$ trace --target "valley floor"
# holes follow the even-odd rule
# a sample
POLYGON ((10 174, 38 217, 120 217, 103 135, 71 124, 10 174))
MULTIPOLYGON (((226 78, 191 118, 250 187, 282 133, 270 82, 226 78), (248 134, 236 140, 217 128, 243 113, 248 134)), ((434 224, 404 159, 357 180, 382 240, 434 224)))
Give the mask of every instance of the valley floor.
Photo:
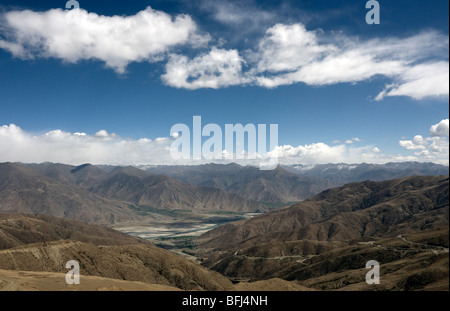
POLYGON ((226 213, 210 212, 191 212, 187 213, 179 212, 175 217, 159 215, 155 218, 148 220, 122 223, 111 228, 127 234, 145 239, 176 238, 188 236, 193 237, 199 236, 218 226, 226 223, 250 218, 262 214, 260 213, 248 213, 230 212, 226 213))

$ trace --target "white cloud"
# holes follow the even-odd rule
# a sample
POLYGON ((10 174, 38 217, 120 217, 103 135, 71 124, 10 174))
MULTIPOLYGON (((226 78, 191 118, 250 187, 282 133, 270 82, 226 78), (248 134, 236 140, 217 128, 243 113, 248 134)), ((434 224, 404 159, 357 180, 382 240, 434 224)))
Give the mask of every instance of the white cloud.
POLYGON ((400 140, 399 143, 400 145, 408 150, 418 150, 425 149, 425 144, 426 142, 421 135, 417 135, 412 139, 414 140, 400 140))
POLYGON ((293 147, 295 146, 287 145, 281 146, 277 148, 279 162, 283 164, 316 164, 339 163, 374 163, 381 164, 389 162, 415 161, 419 160, 417 156, 389 155, 382 154, 379 148, 369 145, 358 147, 351 146, 347 144, 343 144, 332 146, 330 146, 324 143, 314 143, 308 145, 293 147))
POLYGON ((2 34, 6 39, 0 40, 0 48, 7 50, 17 57, 24 58, 42 57, 47 58, 52 57, 71 63, 83 60, 95 59, 105 62, 107 66, 122 74, 130 62, 138 62, 159 60, 163 54, 168 52, 173 46, 191 44, 198 45, 209 40, 208 34, 203 37, 198 34, 196 24, 188 15, 180 15, 173 17, 163 12, 148 7, 132 16, 103 16, 88 12, 82 9, 67 11, 69 10, 54 9, 43 12, 34 12, 29 10, 8 12, 3 15, 4 24, 2 34), (76 10, 78 15, 73 15, 76 10))
POLYGON ((318 43, 316 32, 309 31, 301 24, 288 25, 278 24, 266 31, 266 36, 260 42, 258 48, 260 55, 258 55, 257 72, 263 72, 267 71, 272 73, 277 72, 290 71, 294 71, 303 66, 310 64, 314 61, 331 52, 337 49, 331 45, 322 45, 318 43))
POLYGON ((433 63, 416 65, 409 68, 405 68, 400 74, 398 83, 389 85, 376 97, 376 100, 380 100, 387 96, 409 96, 418 100, 428 96, 444 96, 449 94, 449 63, 444 61, 442 61, 433 63))
POLYGON ((27 57, 27 53, 23 45, 17 43, 0 40, 0 48, 8 51, 14 55, 14 56, 22 58, 26 58, 27 57))
POLYGON ((416 99, 421 99, 428 96, 439 96, 448 95, 448 61, 439 60, 433 61, 428 59, 442 57, 447 38, 434 32, 422 33, 412 37, 381 40, 377 39, 364 42, 341 35, 338 40, 331 40, 318 31, 308 31, 303 24, 284 25, 278 24, 266 30, 266 35, 260 41, 256 51, 246 51, 243 58, 237 50, 226 50, 214 48, 207 54, 203 54, 190 59, 181 55, 172 55, 166 66, 166 73, 162 77, 164 82, 171 86, 190 89, 207 88, 219 88, 234 85, 256 84, 263 87, 270 88, 302 82, 311 85, 328 85, 340 83, 354 83, 370 79, 378 75, 390 78, 393 82, 377 95, 375 100, 380 100, 387 96, 409 96, 416 99), (419 62, 428 57, 427 63, 419 62))
POLYGON ((345 141, 345 144, 352 144, 356 142, 357 143, 361 141, 358 137, 350 139, 349 139, 345 141))
POLYGON ((430 135, 434 137, 437 136, 449 136, 449 119, 446 119, 442 120, 437 124, 431 126, 430 131, 430 135))
POLYGON ((66 163, 76 165, 86 163, 101 164, 124 165, 138 165, 151 163, 164 164, 171 163, 169 159, 170 155, 168 149, 172 140, 169 138, 157 138, 154 140, 146 138, 142 138, 137 140, 128 139, 124 139, 115 134, 110 134, 105 130, 100 130, 93 136, 82 133, 71 133, 59 130, 53 130, 41 135, 33 135, 24 131, 18 126, 12 124, 0 126, 0 162, 15 162, 38 163, 46 161, 66 163))
POLYGON ((107 138, 109 135, 107 131, 105 130, 101 130, 99 131, 94 135, 97 137, 103 138, 107 138))
MULTIPOLYGON (((264 35, 253 48, 243 51, 213 47, 208 44, 211 40, 210 34, 200 32, 197 25, 189 15, 172 16, 148 7, 132 16, 104 16, 81 9, 69 10, 53 9, 45 12, 21 11, 10 11, 1 14, 0 48, 8 51, 16 57, 25 59, 42 58, 54 58, 71 63, 92 59, 101 61, 119 73, 124 73, 131 62, 150 62, 167 60, 166 71, 161 78, 169 86, 188 89, 221 88, 233 85, 255 85, 270 88, 297 83, 320 86, 344 83, 356 83, 381 76, 390 80, 384 89, 374 91, 375 100, 380 100, 389 96, 406 96, 419 100, 429 96, 449 96, 448 36, 434 31, 427 31, 403 38, 388 37, 365 40, 340 34, 327 34, 320 30, 308 30, 302 23, 284 24, 278 23, 267 29, 264 35), (194 54, 189 57, 174 51, 175 47, 208 47, 211 51, 194 54)), ((204 0, 202 9, 212 13, 215 19, 228 24, 239 25, 239 32, 246 32, 248 19, 260 29, 275 17, 273 13, 257 10, 250 15, 252 5, 224 1, 212 4, 204 0)), ((227 38, 218 38, 213 42, 233 42, 233 33, 227 38)))
POLYGON ((233 2, 224 0, 218 1, 213 1, 205 0, 200 2, 200 7, 204 10, 212 14, 213 19, 225 24, 235 26, 249 25, 251 28, 256 27, 266 22, 272 21, 275 17, 274 13, 258 9, 257 7, 249 5, 243 1, 237 1, 233 2))
POLYGON ((428 96, 440 96, 449 94, 448 84, 449 76, 447 56, 448 52, 448 37, 432 32, 426 32, 407 38, 396 38, 376 39, 363 42, 356 39, 341 35, 335 40, 328 39, 319 32, 309 31, 301 24, 288 25, 278 24, 267 30, 266 35, 261 41, 258 49, 252 57, 258 59, 255 69, 255 78, 258 85, 270 88, 302 82, 311 85, 327 85, 341 83, 355 83, 380 75, 391 78, 393 83, 389 84, 386 89, 379 93, 375 100, 380 100, 387 96, 409 96, 416 99, 421 99, 428 96), (423 63, 425 59, 430 59, 427 63, 423 63))
MULTIPOLYGON (((23 130, 17 126, 13 124, 0 126, 0 162, 14 162, 37 163, 49 161, 77 165, 85 163, 119 165, 182 165, 203 164, 211 162, 210 160, 174 160, 170 154, 170 146, 176 137, 167 137, 131 139, 125 139, 116 134, 101 130, 94 135, 78 132, 72 133, 60 130, 54 130, 38 135, 34 135, 23 130)), ((382 153, 379 148, 372 145, 356 146, 343 143, 336 145, 330 145, 320 142, 297 146, 285 145, 277 147, 267 154, 272 157, 276 155, 280 164, 299 164, 352 163, 379 163, 409 161, 429 161, 448 165, 448 137, 429 137, 425 138, 418 135, 405 146, 425 146, 425 149, 419 148, 409 149, 417 152, 412 155, 387 155, 382 153)), ((260 165, 260 154, 256 159, 230 160, 214 160, 218 163, 225 163, 234 162, 244 165, 260 165)))
POLYGON ((448 131, 449 127, 449 119, 445 119, 436 124, 431 126, 430 131, 431 137, 425 137, 425 138, 421 135, 417 135, 411 140, 400 140, 399 145, 409 150, 420 150, 414 153, 419 159, 448 165, 449 161, 448 159, 449 155, 449 141, 448 137, 449 135, 448 131))
POLYGON ((166 72, 162 77, 163 81, 168 85, 179 88, 193 89, 206 88, 213 88, 215 89, 228 86, 242 84, 245 80, 242 76, 242 64, 244 61, 240 56, 237 50, 228 50, 213 48, 209 53, 198 56, 193 59, 189 59, 185 56, 177 55, 171 55, 169 61, 166 66, 166 72))

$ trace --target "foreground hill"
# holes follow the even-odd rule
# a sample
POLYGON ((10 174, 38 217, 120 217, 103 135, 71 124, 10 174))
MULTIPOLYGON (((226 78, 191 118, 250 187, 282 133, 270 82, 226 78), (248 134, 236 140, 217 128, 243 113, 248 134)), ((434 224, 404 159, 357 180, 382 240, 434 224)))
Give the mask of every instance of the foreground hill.
POLYGON ((67 285, 65 281, 65 273, 39 272, 27 271, 0 270, 0 291, 179 291, 180 289, 170 286, 140 282, 129 281, 91 276, 82 276, 79 285, 67 285))
POLYGON ((0 253, 0 269, 4 270, 67 273, 65 263, 70 260, 76 260, 80 263, 81 275, 86 276, 93 276, 169 286, 187 290, 222 290, 231 288, 232 284, 228 279, 215 272, 210 271, 182 257, 157 247, 138 238, 131 237, 107 228, 59 219, 49 216, 41 217, 22 215, 2 215, 0 229, 0 245, 4 245, 0 253), (36 240, 44 241, 39 243, 28 243, 36 240), (7 247, 15 244, 21 245, 11 248, 7 247))
POLYGON ((0 213, 12 213, 45 214, 68 219, 74 219, 90 223, 113 224, 119 222, 135 220, 140 218, 126 203, 99 196, 82 188, 61 183, 54 179, 44 176, 38 171, 29 167, 8 163, 0 163, 0 213))
MULTIPOLYGON (((127 281, 115 279, 91 276, 81 276, 80 284, 76 285, 67 285, 65 281, 65 274, 61 273, 22 271, 0 270, 0 291, 179 291, 179 288, 163 285, 132 281, 127 281)), ((259 281, 250 283, 244 282, 236 284, 228 290, 235 291, 312 291, 312 289, 297 284, 297 283, 275 278, 274 279, 259 281)))
POLYGON ((282 256, 271 255, 273 245, 259 245, 249 248, 236 251, 224 252, 206 260, 204 264, 214 270, 232 279, 239 280, 245 280, 244 287, 252 281, 280 278, 307 288, 319 290, 396 290, 404 291, 417 290, 449 290, 449 267, 448 228, 426 230, 418 233, 402 235, 392 238, 375 238, 365 242, 357 242, 351 243, 347 246, 339 246, 333 242, 324 242, 330 246, 319 250, 303 249, 293 242, 287 243, 292 249, 284 248, 282 256), (368 270, 364 267, 369 260, 377 260, 380 264, 380 285, 370 285, 365 282, 365 277, 368 270))
POLYGON ((0 214, 0 250, 21 246, 33 243, 55 241, 68 239, 98 245, 122 245, 140 243, 149 244, 144 240, 136 238, 103 226, 90 225, 79 221, 70 220, 72 221, 62 219, 47 215, 0 214))
POLYGON ((55 272, 66 272, 65 263, 70 260, 78 260, 83 275, 104 277, 123 280, 144 282, 152 284, 157 284, 175 287, 186 290, 224 290, 232 286, 229 280, 218 273, 210 271, 182 257, 152 245, 139 244, 115 246, 98 246, 93 244, 67 240, 30 244, 28 245, 0 251, 0 269, 13 270, 55 272))

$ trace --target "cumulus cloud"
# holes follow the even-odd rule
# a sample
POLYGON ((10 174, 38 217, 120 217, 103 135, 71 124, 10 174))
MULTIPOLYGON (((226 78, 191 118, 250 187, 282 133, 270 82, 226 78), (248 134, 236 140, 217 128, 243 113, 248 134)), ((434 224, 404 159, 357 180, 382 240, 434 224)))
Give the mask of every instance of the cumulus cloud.
POLYGON ((48 161, 65 163, 77 165, 85 163, 121 165, 136 165, 147 164, 151 162, 159 164, 168 164, 169 147, 172 139, 168 138, 156 138, 155 140, 144 138, 135 140, 122 138, 116 134, 101 130, 94 135, 89 135, 85 133, 72 133, 59 130, 53 130, 40 135, 33 135, 24 131, 18 126, 13 124, 0 126, 0 162, 15 162, 38 163, 48 161))
POLYGON ((315 31, 309 31, 301 24, 286 25, 278 24, 268 29, 253 57, 258 60, 255 69, 255 78, 258 85, 270 88, 302 82, 311 85, 325 85, 341 83, 355 83, 380 75, 391 78, 393 83, 388 85, 385 90, 381 91, 375 99, 380 100, 387 96, 409 96, 417 99, 421 99, 427 96, 437 96, 448 95, 449 65, 447 58, 448 50, 448 38, 435 32, 426 32, 407 38, 392 38, 363 41, 341 35, 335 40, 328 39, 323 33, 315 31))
POLYGON ((82 9, 70 10, 53 9, 45 12, 36 12, 28 10, 6 12, 3 16, 2 35, 4 39, 0 38, 0 48, 7 50, 15 56, 21 58, 50 57, 60 59, 66 62, 75 63, 81 60, 95 59, 105 62, 107 67, 112 68, 120 73, 124 72, 128 64, 132 62, 153 61, 161 59, 162 55, 175 46, 188 44, 201 45, 209 40, 208 35, 200 36, 197 31, 197 26, 190 16, 180 15, 173 17, 163 12, 148 7, 132 16, 102 16, 82 9))
POLYGON ((218 88, 245 83, 245 79, 242 75, 242 65, 244 61, 237 50, 228 50, 216 48, 212 48, 209 53, 198 56, 193 59, 189 59, 185 56, 179 55, 171 55, 169 61, 166 66, 166 72, 162 77, 163 81, 168 85, 179 88, 193 89, 206 88, 218 88))
POLYGON ((357 147, 346 144, 333 145, 333 146, 323 143, 312 143, 312 144, 294 147, 290 145, 279 146, 277 149, 279 162, 283 164, 316 164, 339 163, 374 163, 381 164, 389 162, 416 161, 418 157, 414 156, 390 155, 382 154, 380 149, 372 145, 361 146, 357 147))
MULTIPOLYGON (((361 141, 358 137, 350 139, 349 139, 345 141, 345 144, 352 144, 356 142, 357 143, 361 141)), ((338 140, 335 142, 339 142, 339 140, 338 140)))
POLYGON ((398 144, 408 150, 413 150, 415 156, 422 160, 431 161, 448 165, 449 161, 448 159, 449 155, 449 119, 445 119, 430 127, 430 137, 424 137, 421 135, 416 135, 413 139, 409 140, 400 140, 398 144))
MULTIPOLYGON (((255 85, 266 88, 271 88, 298 83, 317 86, 345 83, 356 83, 381 76, 389 81, 383 89, 374 91, 375 101, 391 96, 407 96, 418 100, 431 96, 449 96, 449 85, 448 36, 431 30, 407 37, 399 38, 393 37, 365 40, 340 33, 327 34, 320 30, 309 30, 301 23, 284 24, 278 23, 265 30, 265 34, 254 40, 256 44, 243 52, 235 48, 223 49, 223 42, 232 41, 232 37, 216 38, 216 46, 211 46, 211 35, 202 31, 189 15, 172 15, 148 7, 132 16, 104 16, 81 9, 68 10, 54 9, 42 12, 26 10, 3 12, 0 19, 0 48, 9 52, 16 57, 24 59, 43 58, 55 58, 72 64, 82 60, 99 60, 119 73, 124 73, 131 62, 144 62, 165 61, 165 72, 161 77, 164 83, 173 87, 189 89, 212 88, 221 88, 233 85, 255 85), (191 56, 184 55, 176 47, 193 47, 191 56)), ((238 25, 244 31, 246 21, 250 20, 261 29, 274 17, 272 13, 259 10, 249 17, 247 11, 248 6, 225 1, 213 4, 203 3, 204 9, 209 10, 215 19, 227 24, 238 25)))
POLYGON ((225 87, 231 85, 257 85, 267 88, 271 88, 298 83, 304 83, 310 85, 329 85, 341 83, 356 83, 378 76, 389 78, 391 82, 374 97, 377 101, 389 96, 408 96, 418 100, 430 96, 448 96, 449 88, 448 38, 434 31, 424 32, 407 38, 395 38, 375 39, 364 41, 341 34, 336 38, 330 38, 322 32, 307 30, 303 24, 277 24, 267 30, 265 35, 254 50, 248 50, 241 53, 236 50, 222 50, 214 47, 209 54, 205 54, 189 59, 184 56, 176 55, 172 57, 166 67, 166 74, 162 77, 166 84, 189 89, 225 87))
POLYGON ((421 135, 417 135, 412 139, 414 140, 400 140, 399 143, 400 145, 408 150, 418 150, 425 149, 425 144, 426 142, 421 135))
POLYGON ((449 119, 446 119, 442 120, 437 124, 431 126, 430 131, 430 135, 434 137, 438 137, 440 136, 442 137, 447 136, 448 138, 449 134, 449 119))
MULTIPOLYGON (((154 138, 126 139, 117 134, 102 129, 92 135, 81 132, 72 133, 60 130, 54 130, 38 135, 34 135, 23 130, 19 126, 13 124, 0 126, 0 162, 23 162, 28 163, 55 162, 79 165, 84 163, 118 165, 189 165, 211 163, 209 159, 175 159, 171 157, 170 149, 171 145, 177 137, 173 136, 154 138)), ((378 147, 371 145, 356 146, 343 143, 331 145, 321 142, 297 146, 286 145, 278 146, 264 155, 257 153, 255 157, 247 157, 245 149, 243 159, 238 159, 235 154, 233 159, 215 159, 215 163, 227 163, 234 162, 244 165, 252 165, 259 166, 266 158, 278 159, 279 164, 314 164, 337 163, 379 163, 409 161, 430 161, 448 165, 448 137, 444 136, 429 137, 425 138, 418 135, 409 143, 405 143, 405 148, 409 146, 425 146, 425 148, 408 148, 415 153, 411 155, 384 155, 378 147)))
POLYGON ((300 24, 287 25, 281 24, 277 24, 267 30, 264 38, 259 42, 257 60, 258 58, 257 69, 258 73, 267 71, 273 73, 287 71, 295 71, 302 67, 311 63, 316 60, 321 58, 328 53, 337 49, 334 45, 320 44, 318 42, 317 34, 312 31, 307 31, 304 25, 300 24))

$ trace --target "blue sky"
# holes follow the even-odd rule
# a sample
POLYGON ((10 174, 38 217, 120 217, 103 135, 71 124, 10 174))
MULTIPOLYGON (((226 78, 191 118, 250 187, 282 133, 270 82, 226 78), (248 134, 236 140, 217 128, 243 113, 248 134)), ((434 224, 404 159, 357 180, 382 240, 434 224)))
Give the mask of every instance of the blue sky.
POLYGON ((203 123, 228 124, 279 124, 280 162, 307 164, 337 162, 431 161, 448 165, 448 30, 449 26, 448 1, 380 1, 381 24, 372 26, 366 23, 366 1, 228 1, 187 0, 153 1, 79 1, 81 14, 73 18, 74 11, 64 10, 66 1, 0 1, 0 161, 130 164, 175 164, 166 151, 172 141, 170 128, 178 122, 191 126, 193 115, 201 115, 203 123))

